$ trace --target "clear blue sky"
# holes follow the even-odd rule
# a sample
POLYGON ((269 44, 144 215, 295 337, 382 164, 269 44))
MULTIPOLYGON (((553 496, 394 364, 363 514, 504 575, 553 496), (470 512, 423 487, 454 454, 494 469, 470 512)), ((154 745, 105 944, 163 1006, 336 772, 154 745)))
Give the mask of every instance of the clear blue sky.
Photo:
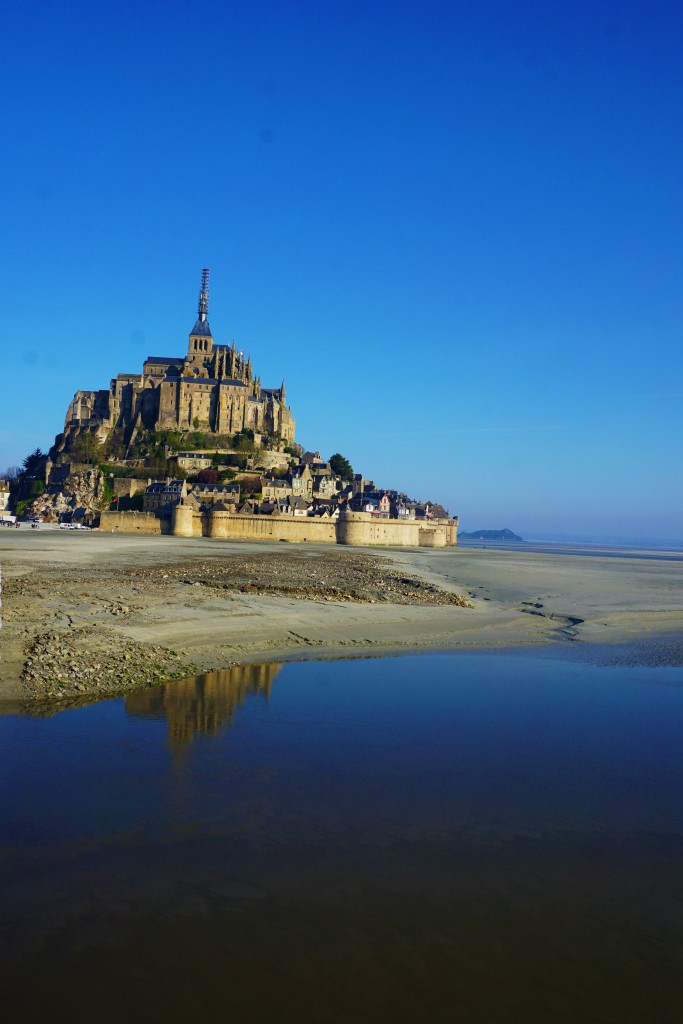
POLYGON ((300 442, 327 455, 338 449, 376 482, 442 501, 467 529, 507 526, 528 537, 543 532, 683 539, 682 212, 683 9, 679 3, 454 0, 450 3, 261 2, 47 3, 5 4, 0 19, 0 83, 3 99, 2 215, 0 469, 51 443, 76 388, 102 388, 119 371, 137 371, 147 354, 181 354, 194 319, 201 267, 212 268, 210 320, 215 338, 249 350, 266 386, 286 382, 300 442))

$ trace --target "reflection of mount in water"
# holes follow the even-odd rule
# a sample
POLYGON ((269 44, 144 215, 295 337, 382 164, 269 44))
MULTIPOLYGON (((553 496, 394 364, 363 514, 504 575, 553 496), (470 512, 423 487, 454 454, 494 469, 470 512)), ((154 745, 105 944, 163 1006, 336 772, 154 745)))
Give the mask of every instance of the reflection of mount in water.
POLYGON ((243 665, 148 689, 134 691, 125 697, 125 710, 130 716, 160 718, 167 718, 170 742, 180 744, 189 744, 198 735, 218 735, 227 724, 233 724, 236 709, 244 702, 248 694, 260 694, 269 699, 272 683, 282 667, 281 662, 243 665))

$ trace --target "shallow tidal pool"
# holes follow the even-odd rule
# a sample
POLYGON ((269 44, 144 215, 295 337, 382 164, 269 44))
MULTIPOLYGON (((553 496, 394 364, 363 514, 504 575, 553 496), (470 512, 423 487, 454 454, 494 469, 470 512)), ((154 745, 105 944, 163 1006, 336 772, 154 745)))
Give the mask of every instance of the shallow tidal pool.
POLYGON ((6 1020, 141 1022, 221 1019, 335 1022, 379 1021, 678 1022, 683 992, 683 668, 606 666, 533 654, 454 654, 245 666, 41 717, 9 707, 0 719, 0 979, 6 1020))

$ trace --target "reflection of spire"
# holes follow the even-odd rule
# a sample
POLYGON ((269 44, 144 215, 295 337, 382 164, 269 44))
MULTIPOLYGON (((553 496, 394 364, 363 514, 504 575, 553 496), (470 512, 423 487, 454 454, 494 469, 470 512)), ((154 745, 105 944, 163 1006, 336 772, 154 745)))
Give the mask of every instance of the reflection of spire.
POLYGON ((233 724, 237 708, 244 703, 248 695, 262 694, 268 701, 273 682, 282 667, 280 663, 264 663, 239 666, 148 689, 135 691, 125 697, 125 710, 129 715, 159 718, 162 714, 167 718, 169 742, 174 753, 181 753, 199 735, 219 735, 227 724, 233 724))

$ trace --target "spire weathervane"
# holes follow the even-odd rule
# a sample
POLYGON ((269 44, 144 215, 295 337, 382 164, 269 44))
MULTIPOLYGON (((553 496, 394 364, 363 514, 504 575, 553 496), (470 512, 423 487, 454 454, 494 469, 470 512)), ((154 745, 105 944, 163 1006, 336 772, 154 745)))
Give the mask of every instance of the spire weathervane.
POLYGON ((209 268, 203 268, 202 273, 201 287, 199 297, 198 315, 201 321, 205 321, 208 313, 209 289, 209 268))

